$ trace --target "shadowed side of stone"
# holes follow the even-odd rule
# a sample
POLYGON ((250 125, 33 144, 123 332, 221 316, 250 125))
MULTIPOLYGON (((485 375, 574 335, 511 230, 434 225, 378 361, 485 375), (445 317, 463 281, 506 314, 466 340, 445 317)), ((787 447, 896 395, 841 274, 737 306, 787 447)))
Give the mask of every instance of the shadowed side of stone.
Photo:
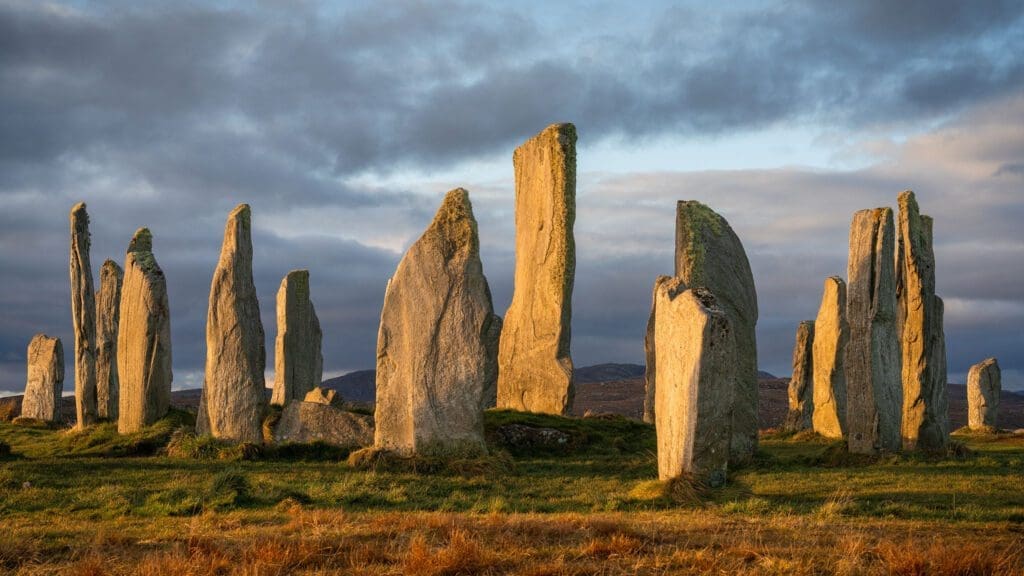
POLYGON ((100 288, 97 295, 96 367, 98 417, 115 421, 118 416, 119 390, 117 351, 118 329, 123 278, 123 270, 114 260, 106 260, 101 267, 100 276, 100 288))
POLYGON ((813 399, 814 407, 812 417, 813 428, 816 433, 829 438, 842 438, 845 432, 847 391, 844 363, 844 354, 849 336, 849 327, 846 317, 847 295, 846 284, 842 278, 833 276, 825 280, 822 299, 815 322, 815 336, 813 344, 813 399))
POLYGON ((321 382, 323 359, 321 350, 322 334, 320 324, 310 297, 309 271, 305 270, 296 270, 288 273, 282 281, 277 296, 277 335, 275 343, 275 379, 272 404, 283 405, 292 400, 300 400, 321 382))
POLYGON ((786 421, 783 427, 786 431, 795 432, 813 428, 813 347, 815 336, 815 326, 814 321, 802 321, 798 326, 793 353, 792 373, 787 392, 789 410, 786 421))
POLYGON ((37 334, 32 338, 27 351, 27 378, 25 391, 21 406, 21 416, 47 422, 58 422, 61 418, 61 400, 64 377, 64 355, 61 340, 42 334, 37 334))
POLYGON ((644 341, 645 357, 645 369, 644 380, 645 390, 642 420, 649 423, 655 423, 656 360, 655 337, 657 291, 659 284, 665 276, 659 276, 654 285, 652 292, 651 308, 646 328, 644 341))
POLYGON ((70 212, 70 274, 71 304, 74 335, 75 389, 77 428, 81 428, 95 422, 97 418, 96 377, 95 366, 96 310, 94 288, 90 258, 90 247, 89 216, 86 209, 86 204, 82 202, 75 205, 70 212))
POLYGON ((968 427, 973 430, 997 429, 998 423, 998 413, 1001 390, 1001 370, 996 358, 989 358, 969 368, 967 387, 968 407, 968 427))

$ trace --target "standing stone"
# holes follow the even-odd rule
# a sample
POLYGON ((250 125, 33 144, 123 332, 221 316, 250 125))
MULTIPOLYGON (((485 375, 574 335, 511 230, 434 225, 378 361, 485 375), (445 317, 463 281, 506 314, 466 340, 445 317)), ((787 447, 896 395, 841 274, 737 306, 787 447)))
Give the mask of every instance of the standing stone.
POLYGON ((516 186, 516 261, 513 299, 504 320, 500 341, 497 407, 532 412, 564 414, 571 410, 574 394, 573 365, 570 354, 571 304, 575 267, 575 246, 573 232, 575 215, 576 159, 575 145, 577 137, 575 127, 569 123, 551 125, 515 150, 513 158, 516 186))
POLYGON ((126 255, 124 280, 122 288, 117 336, 117 370, 120 382, 118 425, 118 432, 124 434, 138 431, 165 416, 169 409, 173 376, 169 305, 165 277, 152 252, 152 235, 146 227, 135 232, 126 255))
POLYGON ((487 358, 493 358, 494 362, 488 363, 487 367, 487 372, 484 378, 484 388, 481 407, 485 410, 497 407, 497 399, 499 364, 497 361, 500 349, 500 340, 503 327, 503 318, 497 315, 493 315, 492 320, 488 327, 488 332, 484 336, 484 340, 489 347, 487 353, 487 358))
POLYGON ((849 245, 847 318, 850 326, 850 336, 844 361, 847 386, 847 421, 849 450, 854 453, 873 454, 880 450, 897 451, 901 448, 901 395, 900 343, 896 324, 895 255, 893 216, 890 207, 857 211, 852 220, 849 245))
POLYGON ((277 335, 275 345, 275 380, 272 403, 281 406, 293 400, 302 400, 309 391, 320 385, 322 378, 321 326, 310 298, 309 271, 305 270, 296 270, 288 273, 282 281, 277 296, 277 335))
POLYGON ((645 393, 643 413, 643 421, 649 423, 655 423, 655 415, 656 367, 655 329, 656 323, 656 307, 658 292, 658 283, 655 283, 652 293, 651 309, 647 324, 644 342, 645 354, 645 393))
POLYGON ((730 451, 735 369, 735 344, 728 314, 716 304, 716 298, 705 289, 688 290, 682 279, 660 276, 655 284, 657 318, 655 323, 657 386, 655 390, 656 406, 655 410, 659 479, 666 480, 688 473, 714 487, 725 483, 730 451))
POLYGON ((814 321, 802 321, 798 326, 793 354, 792 373, 788 389, 788 398, 789 412, 784 426, 785 430, 794 432, 813 428, 813 412, 814 408, 813 397, 813 348, 816 330, 814 321))
POLYGON ((676 244, 676 266, 675 275, 691 288, 705 288, 715 295, 718 305, 727 313, 734 333, 736 366, 732 431, 731 462, 738 463, 748 460, 756 450, 758 438, 758 376, 756 335, 755 330, 758 317, 757 297, 753 276, 742 243, 724 218, 698 201, 679 201, 677 207, 676 244))
POLYGON ((61 339, 48 337, 44 334, 37 334, 32 338, 27 351, 27 381, 21 407, 21 417, 50 422, 60 421, 61 413, 60 409, 64 375, 64 357, 61 339))
POLYGON ((405 254, 386 288, 377 344, 375 428, 375 446, 405 455, 425 454, 484 453, 482 400, 488 376, 493 374, 496 361, 490 327, 495 320, 489 287, 480 260, 477 227, 466 190, 456 189, 448 193, 430 226, 405 254))
POLYGON ((216 438, 258 443, 263 439, 261 418, 265 404, 265 338, 252 271, 251 211, 247 204, 240 204, 228 215, 220 257, 212 279, 206 329, 207 354, 204 386, 197 421, 197 429, 200 434, 209 434, 216 438))
POLYGON ((112 260, 106 260, 101 267, 100 276, 100 288, 97 294, 96 372, 98 417, 115 421, 118 417, 119 389, 118 364, 117 357, 118 329, 123 276, 123 272, 120 266, 112 260))
POLYGON ((901 336, 903 405, 902 410, 902 426, 903 448, 912 450, 917 447, 935 451, 945 450, 949 438, 947 383, 938 381, 939 372, 945 373, 945 366, 936 366, 937 353, 931 349, 940 343, 936 333, 943 331, 936 313, 935 272, 931 217, 920 215, 914 192, 908 190, 899 194, 898 245, 897 273, 898 321, 901 336))
POLYGON ((1001 371, 996 358, 989 358, 972 366, 969 371, 967 384, 968 406, 968 425, 970 430, 993 430, 997 428, 998 422, 998 411, 1001 389, 1001 371))
POLYGON ((834 276, 825 280, 822 300, 815 322, 815 334, 813 346, 813 399, 814 405, 812 418, 814 432, 828 438, 843 438, 846 427, 847 391, 844 363, 844 354, 849 336, 849 327, 846 316, 847 296, 846 284, 841 277, 834 276))
POLYGON ((75 391, 77 427, 81 428, 95 422, 98 414, 97 407, 95 357, 96 324, 95 317, 96 310, 93 280, 90 259, 90 247, 89 218, 84 201, 73 206, 70 215, 70 275, 72 315, 75 340, 75 391))

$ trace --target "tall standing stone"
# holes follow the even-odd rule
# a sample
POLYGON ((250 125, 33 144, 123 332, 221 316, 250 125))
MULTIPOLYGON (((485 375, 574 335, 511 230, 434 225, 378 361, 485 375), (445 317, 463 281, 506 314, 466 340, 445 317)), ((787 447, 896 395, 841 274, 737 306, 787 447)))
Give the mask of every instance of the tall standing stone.
POLYGON ((847 386, 847 421, 849 450, 854 453, 873 454, 880 450, 897 451, 901 448, 901 409, 902 405, 900 341, 896 321, 897 303, 895 285, 895 250, 893 216, 891 208, 877 208, 855 212, 851 225, 848 270, 847 317, 850 327, 850 336, 844 361, 847 386))
POLYGON ((846 427, 847 389, 844 362, 844 355, 849 336, 849 327, 846 316, 847 296, 846 284, 841 277, 833 276, 825 280, 822 300, 815 322, 815 336, 813 346, 813 399, 814 405, 812 418, 814 432, 829 438, 843 438, 846 427))
POLYGON ((114 260, 106 260, 101 267, 100 276, 100 288, 97 294, 96 368, 98 417, 115 421, 118 417, 119 389, 119 381, 117 357, 118 333, 123 276, 123 270, 114 260))
POLYGON ((575 145, 577 137, 575 127, 567 123, 551 125, 516 149, 513 158, 516 186, 516 261, 513 299, 504 320, 500 341, 497 405, 502 408, 541 413, 564 414, 571 408, 574 395, 573 366, 570 353, 571 305, 575 267, 575 245, 573 231, 575 215, 576 161, 575 145))
POLYGON ((117 334, 117 371, 119 375, 118 432, 123 434, 135 432, 155 422, 167 414, 169 408, 173 377, 170 314, 165 277, 152 252, 152 236, 148 228, 140 228, 134 235, 126 255, 117 334))
POLYGON ((64 376, 64 357, 61 339, 49 337, 44 334, 37 334, 32 338, 27 351, 27 381, 21 407, 21 416, 48 422, 58 422, 61 416, 61 400, 64 376))
POLYGON ((814 321, 803 321, 799 323, 793 352, 792 373, 788 388, 788 403, 789 411, 784 426, 785 430, 794 432, 813 428, 812 420, 814 407, 813 398, 813 348, 816 332, 814 321))
POLYGON ((495 321, 490 292, 480 260, 477 228, 467 191, 457 188, 447 194, 432 223, 402 258, 386 289, 378 337, 376 383, 375 446, 402 454, 480 453, 486 450, 483 435, 483 396, 497 361, 491 326, 495 321))
POLYGON ((266 402, 264 373, 266 357, 263 329, 252 271, 251 211, 247 204, 240 204, 228 216, 219 260, 212 279, 206 329, 207 354, 204 386, 197 421, 197 431, 214 437, 239 441, 258 442, 262 440, 261 416, 266 402))
POLYGON ((656 351, 655 342, 656 308, 659 284, 656 282, 653 289, 651 307, 644 340, 645 356, 645 393, 643 413, 643 421, 649 423, 655 423, 656 399, 656 351))
POLYGON ((95 361, 95 342, 96 334, 94 286, 90 261, 90 245, 89 218, 84 201, 73 206, 70 215, 70 280, 73 327, 75 338, 75 391, 77 427, 81 428, 95 422, 97 418, 97 407, 95 361))
POLYGON ((939 343, 938 333, 942 331, 941 321, 936 312, 935 277, 935 261, 933 247, 932 218, 920 214, 914 193, 908 190, 899 194, 897 281, 898 321, 901 336, 903 405, 902 410, 902 427, 903 447, 907 449, 922 448, 930 450, 943 450, 948 443, 949 435, 947 384, 936 377, 945 372, 945 366, 937 366, 938 353, 931 349, 939 343))
POLYGON ((725 482, 730 454, 733 397, 736 362, 733 335, 728 314, 716 304, 716 298, 705 289, 689 290, 681 279, 660 276, 655 285, 657 318, 655 324, 657 385, 655 389, 656 406, 655 410, 659 479, 666 480, 688 473, 714 487, 725 482))
POLYGON ((308 392, 321 384, 323 359, 321 351, 322 331, 310 295, 309 270, 296 270, 288 273, 282 281, 277 296, 277 335, 275 343, 275 380, 272 403, 282 406, 293 400, 302 400, 308 392))
POLYGON ((967 387, 968 405, 968 425, 971 430, 989 430, 996 429, 998 424, 998 412, 1001 390, 1001 371, 996 358, 989 358, 969 368, 967 387))
POLYGON ((758 376, 756 335, 755 330, 758 317, 757 297, 753 276, 742 243, 726 220, 708 207, 696 201, 679 201, 677 205, 675 276, 682 279, 690 288, 705 288, 714 294, 719 306, 727 313, 734 333, 736 366, 735 378, 736 386, 732 416, 732 443, 730 455, 734 464, 748 460, 757 448, 758 434, 758 376))

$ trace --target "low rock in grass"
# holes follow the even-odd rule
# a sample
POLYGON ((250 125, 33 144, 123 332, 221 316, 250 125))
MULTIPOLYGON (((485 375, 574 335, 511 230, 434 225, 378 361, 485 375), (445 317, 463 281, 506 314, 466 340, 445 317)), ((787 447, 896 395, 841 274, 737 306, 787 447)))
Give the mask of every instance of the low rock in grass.
POLYGON ((495 444, 514 454, 523 455, 542 453, 551 453, 562 454, 570 452, 576 444, 572 435, 566 432, 546 427, 538 427, 515 423, 509 423, 494 428, 489 434, 489 439, 495 444))

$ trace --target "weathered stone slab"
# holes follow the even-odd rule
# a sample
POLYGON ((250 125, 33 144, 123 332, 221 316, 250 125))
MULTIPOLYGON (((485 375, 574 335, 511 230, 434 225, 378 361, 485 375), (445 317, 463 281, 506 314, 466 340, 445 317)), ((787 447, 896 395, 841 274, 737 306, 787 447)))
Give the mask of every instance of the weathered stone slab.
POLYGON ((100 276, 100 288, 97 295, 96 369, 97 393, 97 406, 99 418, 114 420, 118 418, 119 388, 117 357, 117 345, 123 275, 123 270, 114 260, 106 260, 101 267, 100 276))
POLYGON ((844 361, 847 385, 847 421, 849 450, 854 453, 873 454, 879 451, 898 451, 901 446, 901 424, 902 402, 900 342, 896 322, 897 301, 895 287, 895 249, 893 216, 891 208, 879 208, 856 212, 851 225, 848 268, 847 317, 850 327, 850 336, 844 361))
POLYGON ((484 452, 483 421, 483 399, 487 378, 494 373, 494 343, 488 340, 495 317, 489 289, 480 260, 477 229, 467 191, 457 188, 447 194, 432 223, 403 257, 386 289, 378 337, 376 383, 375 446, 402 454, 439 454, 484 452))
POLYGON ((96 347, 96 310, 93 279, 90 261, 90 247, 89 218, 85 202, 75 204, 70 213, 70 280, 73 327, 75 338, 74 346, 75 372, 76 424, 79 428, 95 423, 98 416, 97 406, 95 361, 96 347))
POLYGON ((574 395, 573 366, 570 354, 571 322, 571 305, 575 268, 575 245, 573 231, 575 215, 576 161, 576 128, 571 124, 556 124, 548 127, 515 150, 513 158, 516 184, 516 262, 513 300, 504 319, 500 342, 497 407, 532 412, 564 414, 570 410, 574 395))
POLYGON ((665 480, 689 473, 713 486, 722 485, 726 479, 732 435, 731 428, 736 362, 732 328, 728 314, 716 304, 716 298, 706 289, 687 290, 681 278, 658 277, 656 285, 657 300, 655 325, 657 385, 655 391, 659 478, 665 480))
POLYGON ((788 389, 788 406, 789 410, 783 427, 785 431, 795 432, 813 428, 813 348, 815 336, 815 321, 802 321, 798 326, 793 354, 792 373, 788 389))
POLYGON ((992 430, 998 427, 998 412, 1001 390, 1001 370, 996 358, 989 358, 969 368, 967 387, 968 403, 968 425, 971 430, 992 430))
POLYGON ((311 390, 319 385, 322 379, 322 367, 323 361, 321 349, 322 334, 320 324, 310 297, 309 271, 305 270, 296 270, 288 273, 281 283, 277 296, 277 333, 275 349, 275 380, 272 404, 283 405, 292 400, 301 400, 311 390))
POLYGON ((373 422, 370 416, 348 412, 327 404, 298 401, 292 401, 285 406, 274 432, 274 440, 279 443, 288 442, 306 443, 318 441, 347 448, 360 448, 372 445, 374 436, 373 422))
POLYGON ((64 376, 64 355, 61 340, 37 333, 32 339, 27 349, 27 378, 25 391, 21 405, 21 417, 50 422, 58 422, 61 418, 61 400, 64 376))
POLYGON ((334 405, 341 402, 341 398, 334 389, 324 388, 317 386, 304 395, 303 401, 309 403, 313 403, 329 405, 334 405))
POLYGON ((847 395, 844 362, 845 349, 849 338, 849 326, 846 318, 847 296, 846 284, 842 278, 835 276, 825 279, 822 299, 815 322, 815 336, 813 346, 813 398, 814 406, 812 418, 814 432, 829 438, 843 438, 845 430, 847 395))

